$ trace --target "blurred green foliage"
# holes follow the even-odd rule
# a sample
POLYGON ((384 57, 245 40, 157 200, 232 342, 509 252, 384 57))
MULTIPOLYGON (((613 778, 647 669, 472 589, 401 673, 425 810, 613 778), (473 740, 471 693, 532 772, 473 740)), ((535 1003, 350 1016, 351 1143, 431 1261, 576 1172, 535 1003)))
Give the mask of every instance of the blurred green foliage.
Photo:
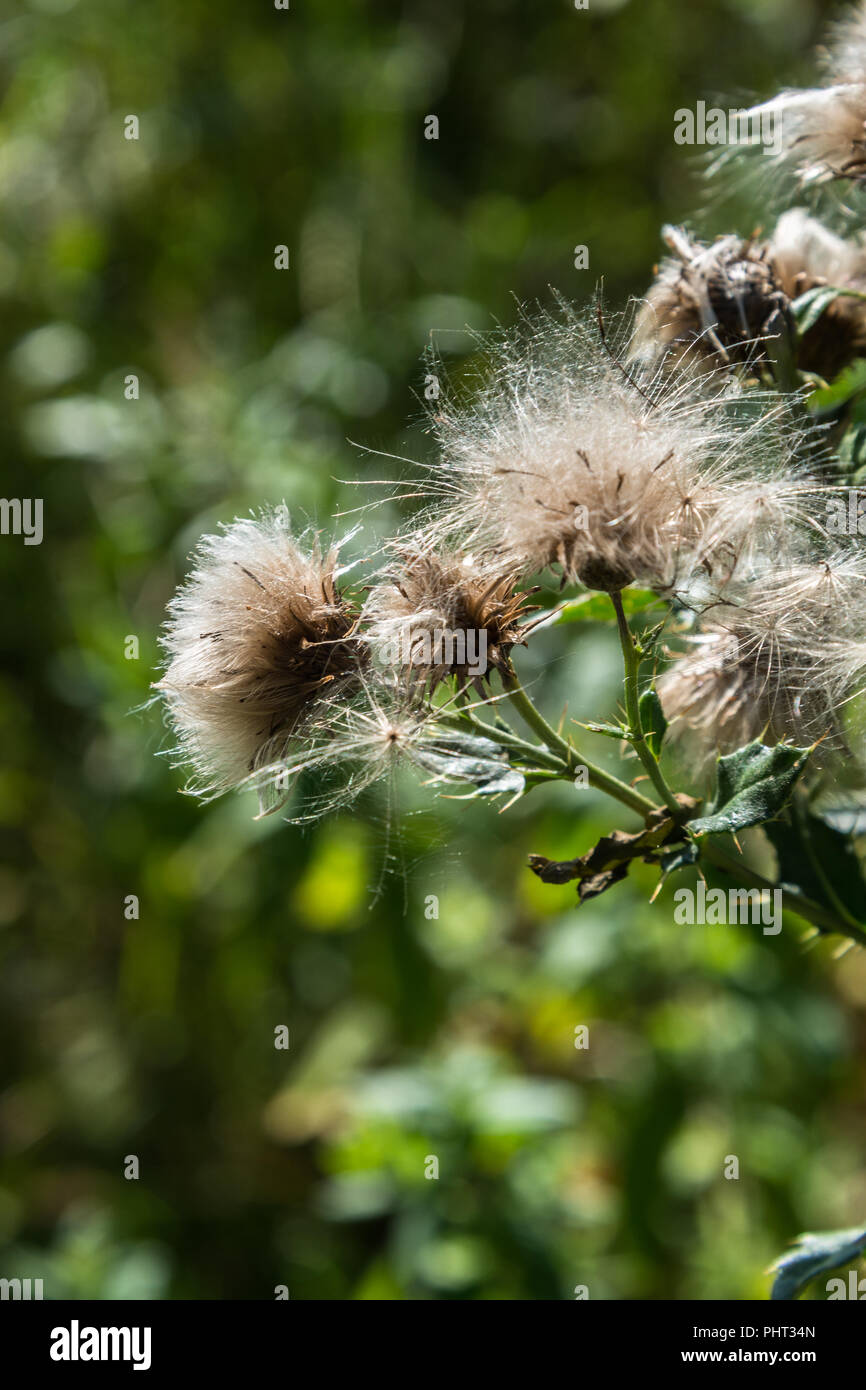
MULTIPOLYGON (((219 0, 28 0, 0 22, 0 291, 3 295, 0 423, 7 495, 45 498, 45 542, 1 538, 7 667, 0 693, 5 743, 0 806, 7 847, 0 876, 0 1274, 45 1278, 47 1297, 270 1298, 278 1284, 300 1299, 568 1299, 584 1283, 593 1298, 742 1298, 767 1294, 766 1265, 798 1230, 846 1227, 865 1213, 866 962, 801 950, 796 923, 767 940, 748 928, 675 928, 668 891, 652 906, 649 869, 577 912, 573 889, 544 887, 525 868, 528 851, 570 857, 615 823, 615 808, 591 792, 540 788, 506 815, 408 787, 310 831, 255 820, 251 797, 200 807, 180 795, 158 710, 147 707, 162 614, 199 533, 267 501, 321 520, 370 498, 347 480, 398 476, 400 465, 365 450, 421 459, 428 447, 417 402, 429 336, 458 369, 470 345, 464 328, 514 320, 519 300, 588 296, 601 276, 611 302, 643 291, 660 250, 659 225, 705 206, 704 231, 722 230, 688 152, 673 145, 673 111, 700 98, 734 100, 809 76, 811 47, 832 7, 801 0, 591 0, 589 11, 509 0, 419 0, 351 7, 297 0, 289 12, 219 0), (574 270, 575 244, 590 247, 590 271, 574 270), (722 1178, 726 1154, 740 1157, 739 1181, 722 1178), (127 374, 141 377, 140 400, 123 398, 127 374), (292 269, 274 270, 274 246, 285 243, 292 269), (127 114, 140 117, 139 141, 122 138, 127 114), (440 117, 439 141, 422 138, 427 114, 440 117), (278 1025, 290 1027, 289 1051, 273 1047, 278 1025), (590 1049, 574 1048, 578 1025, 590 1025, 590 1049), (141 900, 138 920, 123 916, 129 894, 141 900), (122 1175, 134 1153, 140 1180, 122 1175)), ((581 625, 541 635, 522 665, 546 709, 605 719, 616 696, 617 653, 606 629, 581 625)), ((398 520, 390 504, 369 524, 369 536, 398 520)))

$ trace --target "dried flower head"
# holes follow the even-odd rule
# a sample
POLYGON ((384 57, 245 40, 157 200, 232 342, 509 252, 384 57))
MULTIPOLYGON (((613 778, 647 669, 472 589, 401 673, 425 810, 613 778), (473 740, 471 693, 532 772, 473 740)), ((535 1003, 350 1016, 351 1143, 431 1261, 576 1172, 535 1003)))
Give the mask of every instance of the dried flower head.
POLYGON ((657 688, 673 733, 682 735, 686 728, 696 734, 705 751, 730 751, 751 740, 763 738, 770 743, 786 738, 826 737, 832 725, 831 707, 825 692, 809 687, 800 644, 785 645, 784 635, 771 624, 744 616, 726 623, 707 625, 695 649, 680 659, 660 678, 657 688))
POLYGON ((178 741, 178 758, 192 767, 191 790, 210 798, 235 786, 285 751, 293 734, 303 727, 326 692, 355 690, 367 652, 356 636, 358 614, 339 592, 338 546, 323 554, 317 536, 293 537, 286 513, 278 511, 252 519, 241 519, 199 542, 192 572, 171 603, 162 641, 168 663, 157 689, 163 693, 178 741))
MULTIPOLYGON (((703 754, 730 751, 763 734, 770 719, 763 696, 767 681, 753 663, 741 661, 736 637, 725 628, 707 624, 704 631, 694 638, 687 654, 679 656, 657 682, 657 688, 673 737, 683 737, 687 731, 697 742, 703 754)), ((769 693, 769 704, 774 703, 772 689, 769 693)))
POLYGON ((797 359, 799 367, 831 381, 852 358, 866 351, 866 300, 856 297, 866 289, 866 252, 859 241, 847 241, 828 230, 802 208, 784 213, 768 242, 723 235, 709 246, 693 239, 682 228, 664 227, 662 236, 675 255, 663 261, 639 314, 632 351, 639 359, 672 361, 710 368, 729 362, 753 370, 772 357, 772 343, 782 333, 793 334, 792 302, 808 291, 828 286, 856 293, 836 296, 798 340, 797 359))
MULTIPOLYGON (((431 491, 447 503, 431 520, 432 534, 492 561, 504 573, 535 574, 558 564, 563 578, 611 592, 637 580, 665 593, 685 586, 696 567, 712 568, 715 554, 737 553, 740 535, 754 524, 747 510, 758 487, 792 492, 807 475, 795 459, 801 442, 777 396, 771 408, 761 392, 740 393, 729 372, 702 378, 684 369, 664 372, 634 362, 625 367, 598 325, 565 309, 561 320, 543 316, 526 334, 501 336, 490 377, 468 407, 439 401, 434 426, 441 446, 439 459, 431 467, 431 491), (715 517, 711 544, 705 538, 715 517)), ((785 547, 785 527, 773 538, 775 547, 785 547)))
POLYGON ((831 381, 854 357, 866 354, 866 300, 855 296, 866 292, 866 250, 860 240, 846 240, 836 235, 801 208, 790 210, 780 217, 767 248, 779 285, 786 296, 792 300, 809 291, 824 286, 854 291, 856 295, 842 295, 834 297, 815 322, 801 336, 798 349, 798 363, 803 370, 814 372, 831 381))
POLYGON ((516 576, 497 567, 483 566, 473 556, 451 552, 439 553, 419 541, 405 543, 394 543, 394 557, 380 582, 372 590, 364 612, 364 631, 380 664, 404 670, 433 688, 448 677, 456 677, 461 687, 472 683, 480 692, 492 671, 505 671, 513 645, 524 642, 526 629, 520 626, 527 594, 516 587, 516 576))
POLYGON ((663 262, 636 322, 635 350, 648 356, 671 355, 700 364, 703 359, 711 364, 732 362, 753 366, 767 356, 766 337, 777 336, 784 326, 792 327, 789 296, 785 293, 766 245, 728 234, 707 245, 692 238, 683 228, 664 226, 661 236, 674 255, 663 262))

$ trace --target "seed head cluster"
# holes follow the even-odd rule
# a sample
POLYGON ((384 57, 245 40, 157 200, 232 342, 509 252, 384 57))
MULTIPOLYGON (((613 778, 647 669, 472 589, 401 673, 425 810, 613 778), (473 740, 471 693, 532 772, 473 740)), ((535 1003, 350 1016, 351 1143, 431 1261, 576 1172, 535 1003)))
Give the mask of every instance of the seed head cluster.
MULTIPOLYGON (((283 508, 238 520, 200 541, 189 576, 171 603, 163 640, 166 666, 158 686, 175 733, 177 758, 191 768, 190 790, 209 798, 239 785, 257 788, 263 814, 289 802, 296 820, 341 806, 405 765, 436 783, 467 782, 496 792, 513 788, 507 749, 522 746, 512 734, 495 743, 496 722, 466 732, 466 700, 493 701, 514 690, 513 654, 536 630, 531 595, 556 584, 614 596, 636 584, 667 600, 666 667, 656 683, 673 734, 704 755, 758 738, 807 740, 851 766, 861 750, 860 695, 866 681, 866 572, 860 527, 839 526, 849 489, 833 450, 849 422, 850 403, 835 395, 823 416, 808 399, 866 353, 866 245, 859 236, 840 236, 800 206, 783 213, 769 236, 729 234, 707 243, 680 226, 662 229, 668 253, 637 311, 608 319, 599 304, 581 312, 562 302, 482 339, 473 388, 440 395, 430 413, 431 455, 411 489, 422 505, 403 533, 344 564, 350 540, 323 543, 315 530, 294 531, 283 508)), ((841 179, 866 184, 866 7, 863 2, 836 31, 821 87, 787 92, 747 115, 772 111, 783 121, 778 163, 806 187, 841 179)))

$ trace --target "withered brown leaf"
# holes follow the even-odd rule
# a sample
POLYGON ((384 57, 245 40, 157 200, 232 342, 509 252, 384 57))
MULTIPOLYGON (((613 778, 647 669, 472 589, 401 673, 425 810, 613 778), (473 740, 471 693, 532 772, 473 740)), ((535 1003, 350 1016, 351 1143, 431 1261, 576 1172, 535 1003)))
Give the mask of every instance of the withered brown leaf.
POLYGON ((657 863, 660 848, 682 837, 682 822, 695 813, 700 803, 692 798, 680 794, 677 798, 683 809, 684 815, 675 819, 667 808, 658 808, 647 816, 645 828, 635 834, 616 830, 604 836, 585 854, 570 860, 554 861, 538 855, 529 855, 529 867, 545 883, 561 885, 578 878, 578 895, 581 902, 599 895, 627 876, 631 861, 639 858, 649 863, 657 863))

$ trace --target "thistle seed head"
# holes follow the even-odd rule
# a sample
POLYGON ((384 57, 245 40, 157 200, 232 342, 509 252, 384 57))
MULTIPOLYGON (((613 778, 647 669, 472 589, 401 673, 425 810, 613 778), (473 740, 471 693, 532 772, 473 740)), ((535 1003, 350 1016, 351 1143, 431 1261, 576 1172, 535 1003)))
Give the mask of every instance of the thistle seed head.
MULTIPOLYGON (((801 208, 789 210, 779 219, 767 248, 779 282, 785 294, 793 300, 810 290, 826 286, 866 293, 866 252, 860 240, 846 240, 836 235, 801 208)), ((798 365, 830 382, 855 357, 866 354, 866 301, 853 296, 840 295, 834 298, 817 320, 801 337, 798 350, 798 365)))
POLYGON ((373 587, 364 611, 364 632, 379 663, 395 666, 432 688, 449 677, 456 677, 460 686, 472 684, 480 691, 493 670, 506 671, 512 646, 526 640, 520 619, 526 615, 526 592, 517 588, 517 576, 490 565, 484 566, 470 555, 453 552, 438 553, 420 541, 394 543, 393 556, 379 583, 373 587))
POLYGON ((356 636, 358 614, 339 592, 338 546, 323 554, 317 535, 293 537, 286 514, 276 512, 239 520, 200 541, 191 573, 172 601, 162 641, 166 659, 165 673, 156 688, 163 694, 178 742, 177 759, 192 767, 191 790, 209 798, 235 786, 287 748, 291 737, 306 724, 326 692, 356 690, 367 652, 356 636))
POLYGON ((768 562, 749 584, 731 585, 723 602, 707 605, 699 631, 689 639, 689 651, 676 659, 657 685, 667 717, 683 731, 690 729, 706 747, 726 752, 753 738, 822 741, 819 758, 851 748, 840 709, 856 694, 863 674, 866 645, 858 636, 866 624, 866 565, 854 550, 777 568, 768 562))
MULTIPOLYGON (((577 580, 592 588, 613 592, 636 580, 664 594, 685 587, 698 566, 705 569, 723 547, 738 549, 740 533, 749 528, 748 506, 755 488, 790 490, 802 469, 794 460, 800 440, 777 396, 771 407, 762 392, 741 393, 729 371, 702 377, 676 366, 670 371, 623 360, 596 324, 565 309, 562 319, 542 318, 522 334, 501 336, 493 356, 493 372, 468 407, 440 400, 433 424, 441 446, 439 459, 430 466, 430 491, 445 504, 429 517, 429 533, 441 549, 467 547, 502 574, 532 575, 557 566, 564 582, 577 580)), ((777 532, 773 545, 785 547, 787 535, 777 532)))
POLYGON ((635 349, 651 357, 671 355, 697 365, 731 363, 753 367, 767 358, 767 337, 777 336, 782 326, 792 327, 789 296, 784 291, 767 247, 752 239, 744 240, 732 235, 722 236, 709 246, 694 239, 682 228, 665 226, 661 236, 674 255, 663 262, 636 323, 635 349))
POLYGON ((846 18, 833 27, 831 44, 820 54, 825 82, 810 89, 786 90, 771 100, 753 107, 742 115, 745 122, 770 124, 779 132, 778 147, 770 156, 779 169, 793 174, 802 188, 816 188, 835 180, 866 181, 866 5, 861 1, 846 18))

